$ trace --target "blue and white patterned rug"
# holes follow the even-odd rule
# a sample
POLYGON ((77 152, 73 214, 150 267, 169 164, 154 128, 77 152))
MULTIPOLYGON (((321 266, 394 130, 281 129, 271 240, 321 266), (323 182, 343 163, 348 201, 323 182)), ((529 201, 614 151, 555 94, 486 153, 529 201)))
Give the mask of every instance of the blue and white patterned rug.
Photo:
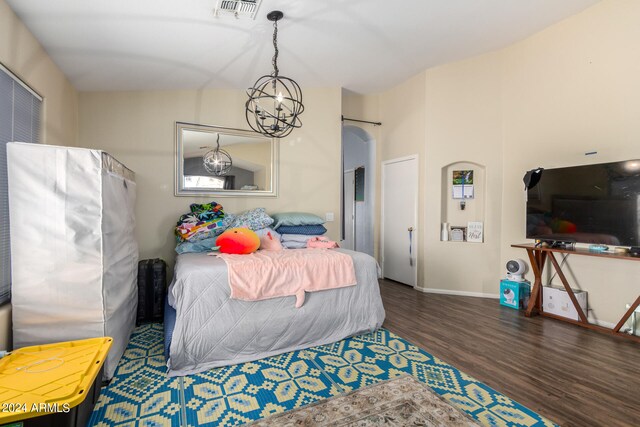
POLYGON ((407 373, 425 383, 455 406, 466 412, 485 426, 525 426, 530 427, 553 426, 553 423, 424 351, 385 329, 340 341, 336 343, 288 353, 254 362, 214 369, 200 374, 176 378, 167 378, 162 342, 163 336, 162 325, 150 324, 137 328, 109 386, 103 389, 88 425, 101 427, 124 426, 235 426, 299 407, 407 373))

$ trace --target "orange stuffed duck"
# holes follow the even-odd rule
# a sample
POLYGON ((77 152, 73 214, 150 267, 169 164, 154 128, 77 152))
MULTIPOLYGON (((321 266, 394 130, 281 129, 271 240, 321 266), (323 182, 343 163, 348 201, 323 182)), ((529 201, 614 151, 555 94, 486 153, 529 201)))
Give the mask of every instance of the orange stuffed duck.
POLYGON ((260 247, 260 239, 256 233, 248 228, 241 227, 243 228, 232 228, 222 233, 216 240, 216 244, 219 248, 219 252, 229 254, 249 254, 254 252, 260 247))

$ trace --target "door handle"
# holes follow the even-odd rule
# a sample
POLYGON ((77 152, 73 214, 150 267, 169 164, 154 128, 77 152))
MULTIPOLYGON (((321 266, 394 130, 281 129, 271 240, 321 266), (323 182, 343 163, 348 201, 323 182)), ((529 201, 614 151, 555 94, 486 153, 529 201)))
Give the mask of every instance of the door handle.
POLYGON ((409 235, 409 263, 412 268, 413 266, 412 247, 412 240, 413 227, 409 227, 408 229, 409 235))

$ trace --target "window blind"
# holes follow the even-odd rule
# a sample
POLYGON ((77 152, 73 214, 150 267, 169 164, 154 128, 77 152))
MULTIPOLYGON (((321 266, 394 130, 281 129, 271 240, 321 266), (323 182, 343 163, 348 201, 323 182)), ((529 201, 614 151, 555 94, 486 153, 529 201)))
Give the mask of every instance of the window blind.
POLYGON ((9 223, 9 211, 6 144, 12 141, 34 143, 39 142, 40 130, 40 123, 42 98, 8 70, 0 64, 0 305, 10 300, 11 280, 10 238, 9 223))

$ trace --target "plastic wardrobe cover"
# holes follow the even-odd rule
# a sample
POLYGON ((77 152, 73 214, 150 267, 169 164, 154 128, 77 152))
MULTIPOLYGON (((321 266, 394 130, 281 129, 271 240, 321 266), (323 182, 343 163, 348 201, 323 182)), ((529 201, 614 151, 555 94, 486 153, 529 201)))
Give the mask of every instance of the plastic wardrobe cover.
POLYGON ((7 147, 9 190, 12 273, 12 299, 14 348, 33 345, 105 336, 113 337, 114 341, 105 365, 105 377, 111 379, 118 361, 123 353, 134 325, 137 300, 137 272, 138 250, 134 234, 135 181, 133 173, 106 153, 98 150, 10 142, 7 147))

